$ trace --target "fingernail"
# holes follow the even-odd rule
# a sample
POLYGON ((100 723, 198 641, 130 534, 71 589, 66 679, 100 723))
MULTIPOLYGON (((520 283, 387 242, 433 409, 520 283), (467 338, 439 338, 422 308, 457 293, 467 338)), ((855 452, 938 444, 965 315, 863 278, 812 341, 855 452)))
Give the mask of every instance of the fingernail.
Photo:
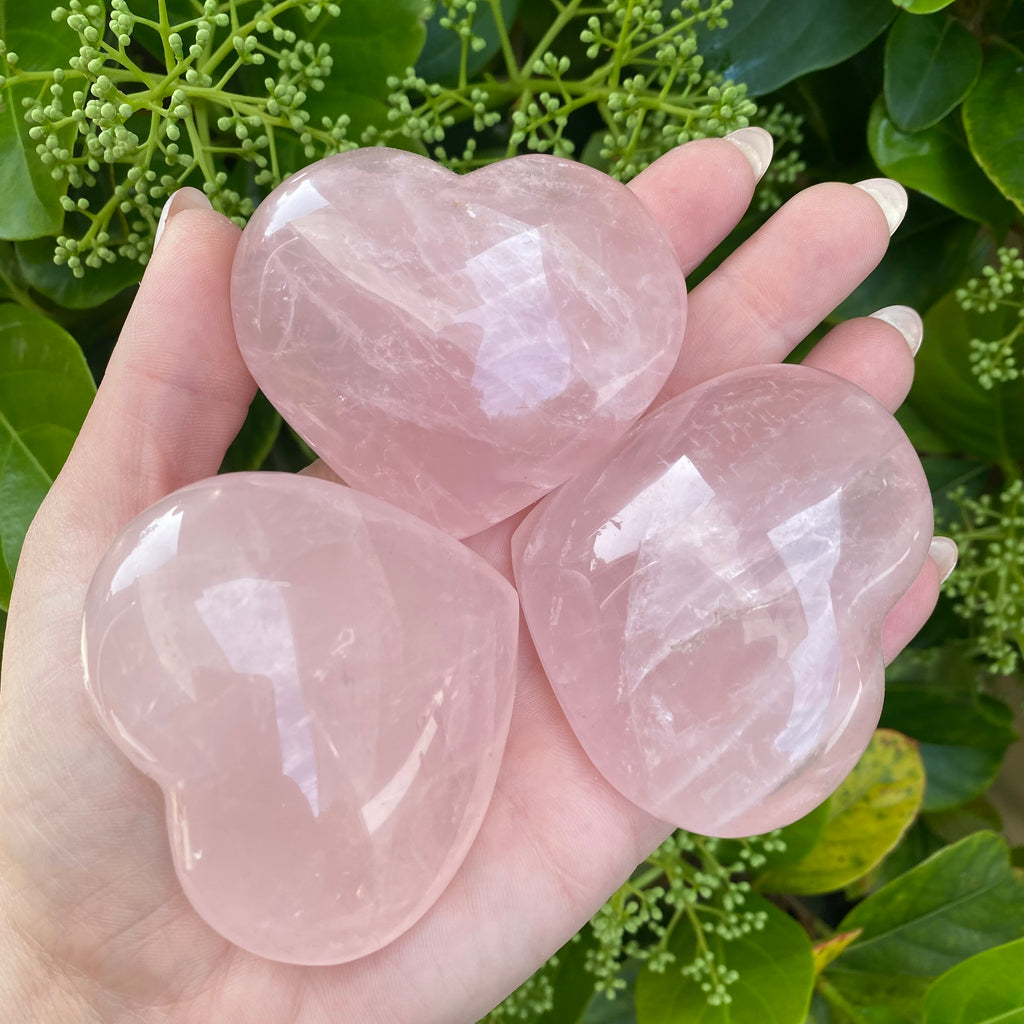
POLYGON ((958 560, 958 549, 956 544, 952 539, 942 536, 934 536, 929 549, 929 554, 936 565, 940 576, 939 583, 945 582, 953 572, 958 560))
POLYGON ((912 355, 916 355, 920 348, 923 337, 923 322, 921 316, 911 307, 904 305, 891 305, 878 310, 869 316, 884 321, 898 330, 904 337, 910 349, 912 355))
POLYGON ((756 182, 760 180, 769 166, 773 153, 774 143, 771 134, 763 128, 750 126, 736 130, 724 136, 725 140, 730 142, 740 150, 749 162, 754 173, 756 182))
POLYGON ((899 183, 887 178, 874 178, 855 183, 855 186, 868 193, 878 204, 882 210, 888 223, 890 236, 894 233, 906 214, 908 202, 906 191, 899 183))
POLYGON ((161 212, 153 242, 154 250, 159 242, 167 223, 171 217, 186 209, 211 209, 212 207, 206 196, 198 189, 191 187, 183 187, 172 194, 165 203, 161 212))

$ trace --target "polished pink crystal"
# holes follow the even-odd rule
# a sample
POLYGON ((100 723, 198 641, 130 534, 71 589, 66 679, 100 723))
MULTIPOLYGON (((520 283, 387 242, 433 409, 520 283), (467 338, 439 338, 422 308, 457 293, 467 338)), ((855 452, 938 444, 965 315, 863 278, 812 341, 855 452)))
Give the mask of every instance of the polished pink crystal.
POLYGON ((234 265, 232 299, 238 345, 256 381, 287 420, 343 479, 461 537, 512 515, 605 454, 652 401, 677 359, 685 321, 685 285, 671 243, 630 190, 590 167, 549 156, 531 155, 500 162, 462 177, 411 153, 371 147, 328 158, 292 176, 259 207, 243 234, 234 265))
POLYGON ((926 557, 933 523, 929 489, 913 448, 892 416, 863 391, 837 377, 803 367, 776 366, 740 370, 694 388, 635 427, 608 463, 567 483, 536 508, 514 537, 516 577, 527 624, 561 705, 587 753, 608 781, 635 803, 672 824, 707 835, 739 836, 765 832, 802 816, 828 795, 856 763, 878 720, 884 686, 879 629, 888 610, 911 585, 926 557))
POLYGON ((344 962, 379 949, 413 924, 438 897, 467 853, 490 799, 511 716, 518 617, 516 594, 507 582, 457 540, 376 499, 309 477, 271 473, 218 476, 174 493, 131 522, 105 557, 89 590, 84 625, 87 684, 107 731, 124 753, 163 788, 175 868, 192 905, 209 924, 234 943, 264 957, 305 965, 344 962))

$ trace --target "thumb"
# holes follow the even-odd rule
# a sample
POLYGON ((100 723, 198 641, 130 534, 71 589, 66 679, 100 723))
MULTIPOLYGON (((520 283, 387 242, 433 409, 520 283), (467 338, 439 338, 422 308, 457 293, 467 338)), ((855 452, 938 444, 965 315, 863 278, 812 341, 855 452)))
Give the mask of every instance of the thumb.
POLYGON ((91 528, 101 552, 128 521, 149 505, 175 489, 216 472, 226 450, 243 421, 256 389, 237 349, 230 312, 230 272, 240 230, 226 218, 214 212, 202 192, 187 187, 176 192, 164 207, 154 252, 83 429, 47 503, 44 515, 88 509, 91 528))

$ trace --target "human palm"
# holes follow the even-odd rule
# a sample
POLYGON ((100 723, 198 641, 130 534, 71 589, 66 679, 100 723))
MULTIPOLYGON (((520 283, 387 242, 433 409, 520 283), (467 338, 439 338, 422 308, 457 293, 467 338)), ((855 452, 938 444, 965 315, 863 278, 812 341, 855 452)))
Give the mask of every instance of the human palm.
MULTIPOLYGON (((572 935, 670 829, 612 790, 586 758, 553 697, 527 636, 522 639, 516 704, 500 778, 479 836, 452 883, 422 920, 389 947, 356 962, 332 967, 299 967, 265 961, 228 943, 199 919, 183 896, 173 871, 160 789, 131 766, 107 740, 86 697, 80 662, 80 620, 89 579, 109 543, 136 514, 171 491, 214 472, 243 420, 255 388, 235 347, 227 286, 238 230, 213 211, 183 208, 169 220, 79 440, 26 539, 10 609, 0 700, 0 1002, 23 1021, 155 1024, 458 1024, 476 1021, 572 935)), ((692 293, 684 351, 664 398, 730 369, 782 359, 878 262, 890 238, 886 215, 868 191, 832 183, 803 191, 692 293)), ((657 162, 631 185, 671 238, 688 273, 735 226, 750 200, 756 177, 739 147, 716 139, 684 145, 657 162)), ((901 333, 881 319, 865 318, 838 325, 815 346, 805 362, 848 378, 893 410, 907 393, 912 375, 912 353, 901 333)), ((890 659, 922 624, 937 597, 938 567, 929 559, 913 587, 887 618, 882 643, 890 659)), ((518 517, 465 542, 510 577, 509 541, 518 517)))

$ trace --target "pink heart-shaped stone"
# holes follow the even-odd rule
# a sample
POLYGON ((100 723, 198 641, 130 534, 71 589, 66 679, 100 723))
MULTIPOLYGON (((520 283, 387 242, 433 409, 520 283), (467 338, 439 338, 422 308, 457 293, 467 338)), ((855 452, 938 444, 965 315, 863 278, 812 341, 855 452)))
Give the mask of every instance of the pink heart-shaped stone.
POLYGON ((238 345, 255 380, 286 419, 343 479, 459 536, 467 536, 520 510, 605 454, 654 399, 679 355, 685 318, 685 284, 671 244, 632 191, 592 168, 541 154, 507 160, 461 177, 411 153, 373 147, 328 158, 292 176, 260 206, 244 231, 234 264, 232 301, 238 345))
POLYGON ((111 739, 164 791, 174 864, 185 893, 203 918, 230 941, 262 956, 291 963, 324 964, 348 961, 380 948, 415 923, 446 887, 474 839, 491 796, 512 712, 518 615, 517 595, 505 579, 455 539, 374 498, 310 477, 270 473, 229 475, 200 482, 162 500, 131 523, 104 557, 88 592, 83 634, 88 688, 111 739))
POLYGON ((797 819, 824 799, 857 762, 878 720, 884 686, 880 634, 884 616, 919 574, 932 536, 932 510, 928 486, 915 451, 892 416, 866 393, 838 377, 795 365, 740 370, 696 387, 636 425, 608 463, 567 483, 534 510, 514 537, 516 576, 525 617, 545 669, 574 731, 597 768, 624 795, 656 816, 693 832, 732 837, 765 832, 797 819))

